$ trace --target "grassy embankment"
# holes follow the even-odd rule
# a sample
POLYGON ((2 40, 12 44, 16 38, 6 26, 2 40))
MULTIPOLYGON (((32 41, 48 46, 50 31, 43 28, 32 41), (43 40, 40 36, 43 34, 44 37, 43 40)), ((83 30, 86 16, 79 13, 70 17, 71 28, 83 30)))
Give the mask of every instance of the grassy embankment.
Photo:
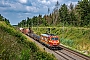
MULTIPOLYGON (((81 51, 80 52, 90 56, 90 28, 76 27, 63 27, 65 28, 61 27, 51 27, 50 30, 51 28, 51 33, 53 33, 59 36, 60 38, 60 40, 62 44, 67 46, 73 49, 76 49, 77 51, 81 51)), ((40 27, 36 28, 34 28, 32 29, 36 32, 35 33, 40 35, 41 34, 46 32, 47 30, 47 28, 43 27, 38 28, 40 27)))
POLYGON ((21 33, 11 26, 6 24, 5 22, 1 22, 0 20, 0 59, 3 60, 56 60, 56 59, 53 55, 48 53, 44 51, 41 51, 37 45, 36 47, 36 44, 27 40, 27 38, 21 33))

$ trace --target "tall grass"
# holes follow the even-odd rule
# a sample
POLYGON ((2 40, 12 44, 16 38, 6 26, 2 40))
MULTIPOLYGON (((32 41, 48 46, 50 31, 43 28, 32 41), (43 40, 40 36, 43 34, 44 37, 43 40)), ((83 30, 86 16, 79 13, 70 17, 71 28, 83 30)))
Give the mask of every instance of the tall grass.
POLYGON ((46 52, 41 51, 35 43, 28 41, 26 37, 21 34, 23 33, 21 33, 17 30, 11 26, 9 26, 5 23, 4 22, 0 22, 0 59, 5 60, 56 60, 55 56, 52 55, 46 52))
MULTIPOLYGON (((87 53, 85 54, 90 55, 90 46, 89 48, 90 44, 90 28, 76 27, 56 27, 58 28, 51 27, 53 28, 49 28, 51 29, 51 33, 58 35, 60 38, 61 43, 65 45, 73 48, 74 49, 76 49, 83 52, 83 53, 87 53)), ((34 27, 33 29, 36 33, 40 35, 40 34, 44 33, 49 29, 45 28, 38 28, 37 31, 34 27)))

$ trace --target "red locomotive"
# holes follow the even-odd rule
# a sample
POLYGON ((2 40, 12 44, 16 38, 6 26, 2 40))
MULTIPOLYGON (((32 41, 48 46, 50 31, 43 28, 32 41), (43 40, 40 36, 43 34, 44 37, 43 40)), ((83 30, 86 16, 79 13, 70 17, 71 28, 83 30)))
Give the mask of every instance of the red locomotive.
POLYGON ((50 48, 58 48, 60 43, 59 38, 59 37, 53 34, 41 34, 40 38, 40 42, 46 45, 50 48))

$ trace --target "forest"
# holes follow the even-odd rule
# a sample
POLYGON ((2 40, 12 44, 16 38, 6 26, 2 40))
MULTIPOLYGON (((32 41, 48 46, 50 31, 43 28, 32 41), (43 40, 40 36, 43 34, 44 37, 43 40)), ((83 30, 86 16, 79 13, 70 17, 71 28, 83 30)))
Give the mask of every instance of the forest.
POLYGON ((18 24, 19 27, 29 27, 36 26, 34 27, 39 26, 60 26, 60 27, 64 26, 68 27, 66 26, 70 26, 73 27, 71 26, 76 27, 90 27, 90 2, 87 0, 83 0, 81 1, 77 1, 79 2, 75 5, 71 3, 70 4, 69 6, 65 4, 62 4, 62 5, 57 1, 54 8, 52 13, 50 13, 50 8, 47 9, 48 14, 46 16, 46 13, 43 17, 40 13, 38 16, 34 16, 31 18, 28 17, 20 22, 18 24))

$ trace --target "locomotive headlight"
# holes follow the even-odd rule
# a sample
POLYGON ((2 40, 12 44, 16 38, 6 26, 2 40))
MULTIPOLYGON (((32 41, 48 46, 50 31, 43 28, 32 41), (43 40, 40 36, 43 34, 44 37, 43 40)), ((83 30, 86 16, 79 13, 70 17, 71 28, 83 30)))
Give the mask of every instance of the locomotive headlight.
POLYGON ((56 42, 59 43, 59 40, 56 42))
POLYGON ((51 42, 53 41, 48 41, 51 42))

